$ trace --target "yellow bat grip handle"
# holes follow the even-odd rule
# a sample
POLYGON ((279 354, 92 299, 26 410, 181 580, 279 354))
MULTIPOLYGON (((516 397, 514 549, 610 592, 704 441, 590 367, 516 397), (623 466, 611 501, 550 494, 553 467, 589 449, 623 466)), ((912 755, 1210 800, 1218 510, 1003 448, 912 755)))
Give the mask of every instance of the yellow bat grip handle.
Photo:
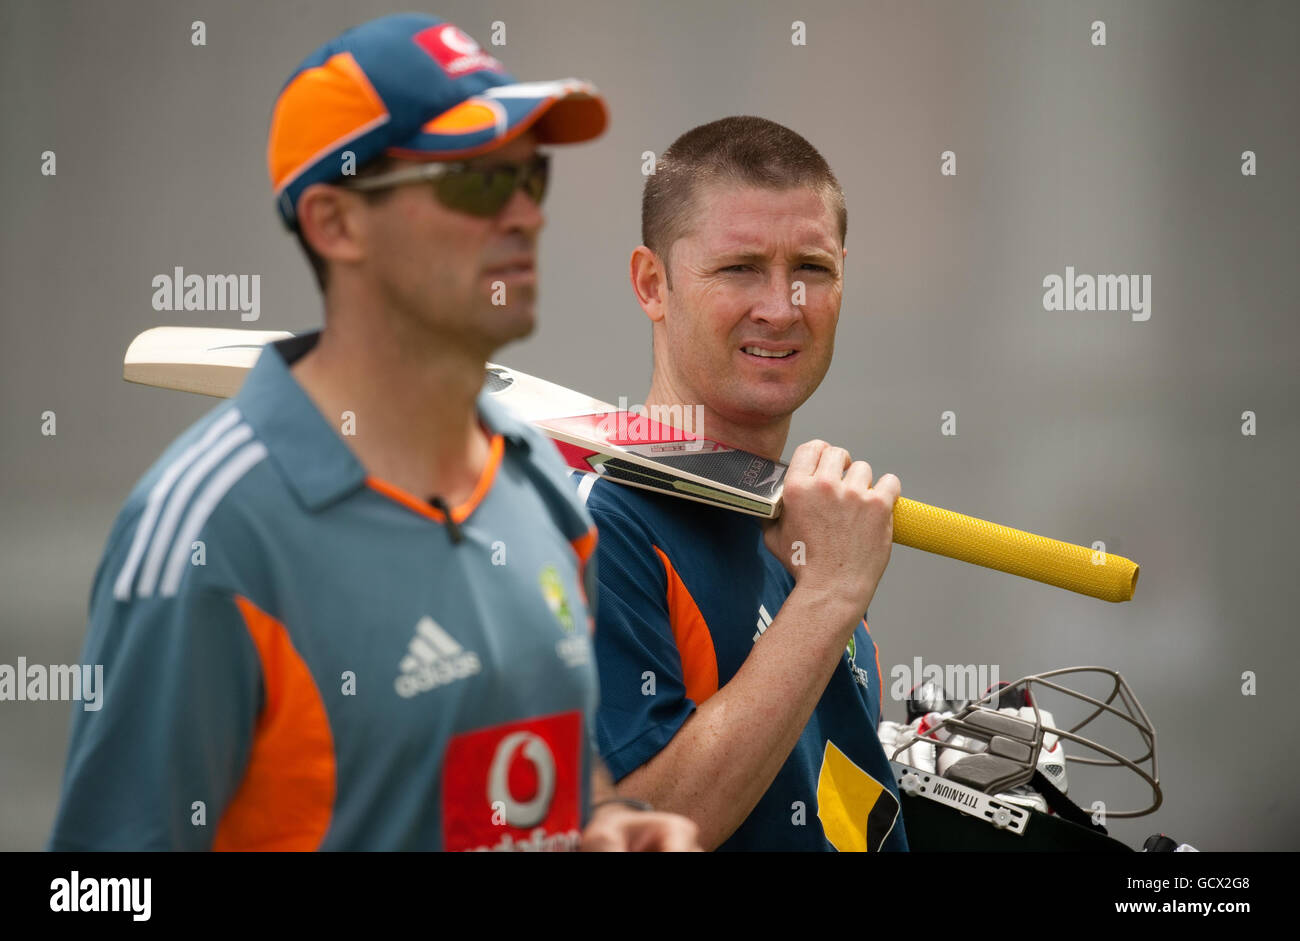
POLYGON ((1033 534, 900 497, 895 504, 893 523, 893 541, 899 544, 1027 578, 1107 601, 1120 602, 1132 599, 1139 571, 1138 565, 1129 559, 1033 534))

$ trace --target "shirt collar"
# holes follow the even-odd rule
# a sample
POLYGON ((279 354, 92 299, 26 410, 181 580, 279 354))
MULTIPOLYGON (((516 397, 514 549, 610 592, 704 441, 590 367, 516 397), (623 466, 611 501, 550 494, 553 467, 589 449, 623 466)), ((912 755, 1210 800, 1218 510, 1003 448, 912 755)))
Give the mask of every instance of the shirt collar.
MULTIPOLYGON (((267 345, 233 401, 268 450, 269 458, 303 506, 313 512, 321 511, 365 486, 368 473, 291 373, 291 366, 317 344, 321 331, 312 331, 267 345)), ((530 447, 523 422, 483 391, 477 398, 477 411, 489 433, 500 433, 511 447, 526 450, 530 447)))
POLYGON ((513 413, 484 390, 480 392, 477 401, 477 409, 481 419, 490 432, 502 434, 508 444, 524 451, 530 450, 531 443, 526 431, 527 425, 513 413))

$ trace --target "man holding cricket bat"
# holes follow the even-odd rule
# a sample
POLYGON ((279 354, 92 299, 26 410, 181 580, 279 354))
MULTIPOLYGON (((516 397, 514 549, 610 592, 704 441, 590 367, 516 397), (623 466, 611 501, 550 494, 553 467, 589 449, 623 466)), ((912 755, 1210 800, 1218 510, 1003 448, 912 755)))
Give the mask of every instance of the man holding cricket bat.
MULTIPOLYGON (((598 726, 600 750, 622 793, 694 818, 703 847, 742 850, 907 850, 896 785, 876 733, 884 691, 878 656, 864 616, 891 554, 892 514, 901 482, 821 440, 796 448, 785 481, 783 515, 774 523, 585 476, 578 487, 599 527, 597 655, 602 695, 598 726)), ((694 433, 776 460, 783 453, 793 412, 816 390, 830 364, 842 292, 846 215, 842 190, 822 156, 799 135, 768 120, 735 116, 684 133, 662 156, 644 186, 641 245, 631 255, 631 283, 653 327, 654 372, 646 406, 702 408, 704 426, 694 433)))
POLYGON ((238 395, 186 432, 142 479, 116 522, 94 584, 84 661, 104 666, 103 709, 75 712, 63 792, 50 844, 58 849, 568 849, 696 849, 694 824, 617 798, 592 746, 597 695, 583 568, 596 536, 548 441, 480 394, 487 356, 533 328, 536 247, 549 162, 536 145, 585 141, 604 130, 606 107, 593 87, 579 80, 518 84, 464 32, 430 15, 384 17, 348 31, 306 59, 280 91, 272 117, 267 159, 281 217, 305 247, 324 293, 325 328, 266 349, 238 395))

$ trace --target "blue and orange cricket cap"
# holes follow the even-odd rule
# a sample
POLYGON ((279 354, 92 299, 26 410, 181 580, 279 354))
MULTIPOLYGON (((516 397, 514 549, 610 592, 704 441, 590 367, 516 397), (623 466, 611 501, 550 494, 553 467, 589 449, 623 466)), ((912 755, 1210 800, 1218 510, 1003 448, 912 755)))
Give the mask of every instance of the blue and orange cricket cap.
POLYGON ((295 229, 297 200, 308 185, 343 178, 346 153, 351 152, 353 169, 382 154, 422 160, 459 160, 492 150, 531 128, 541 143, 571 143, 590 139, 602 133, 609 119, 605 102, 592 84, 575 79, 520 83, 465 33, 447 21, 425 14, 397 14, 376 19, 348 30, 307 57, 284 85, 274 105, 268 142, 268 168, 278 208, 287 227, 295 229))

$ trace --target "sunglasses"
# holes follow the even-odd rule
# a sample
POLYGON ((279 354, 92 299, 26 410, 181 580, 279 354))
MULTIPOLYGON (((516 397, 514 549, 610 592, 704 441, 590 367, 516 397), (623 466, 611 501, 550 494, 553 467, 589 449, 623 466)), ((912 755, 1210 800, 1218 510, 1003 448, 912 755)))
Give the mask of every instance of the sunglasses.
POLYGON ((446 208, 480 217, 496 216, 506 205, 516 190, 522 188, 539 206, 544 198, 549 178, 550 158, 549 154, 538 154, 527 162, 482 166, 474 166, 464 163, 427 163, 371 177, 349 180, 338 185, 357 191, 371 191, 416 182, 431 182, 436 196, 446 208))

